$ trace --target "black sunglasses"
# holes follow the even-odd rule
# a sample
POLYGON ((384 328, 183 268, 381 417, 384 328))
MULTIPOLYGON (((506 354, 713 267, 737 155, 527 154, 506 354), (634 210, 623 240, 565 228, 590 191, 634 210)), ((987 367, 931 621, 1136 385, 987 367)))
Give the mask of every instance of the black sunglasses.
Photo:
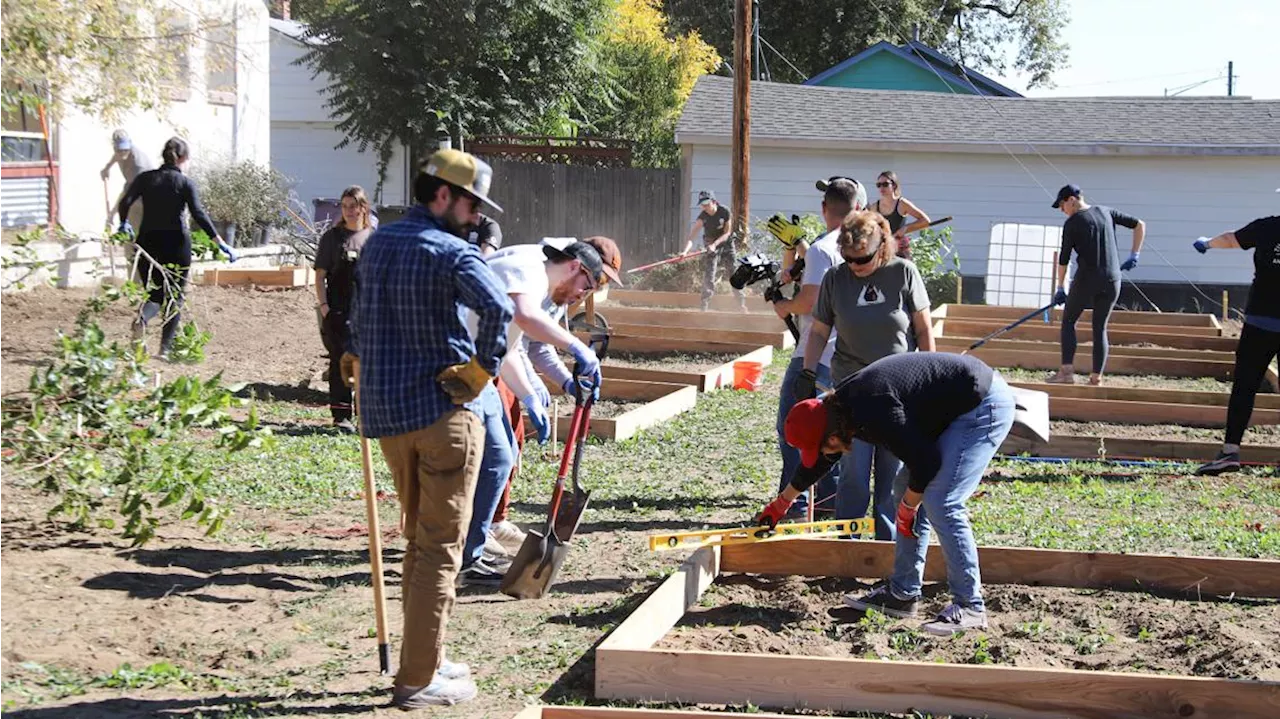
POLYGON ((875 185, 878 188, 885 188, 892 187, 894 183, 886 182, 876 182, 875 185))
MULTIPOLYGON (((862 257, 848 258, 847 262, 860 266, 865 265, 874 260, 880 248, 880 244, 876 244, 878 245, 868 254, 862 257)), ((841 243, 841 247, 846 246, 853 243, 841 243)))

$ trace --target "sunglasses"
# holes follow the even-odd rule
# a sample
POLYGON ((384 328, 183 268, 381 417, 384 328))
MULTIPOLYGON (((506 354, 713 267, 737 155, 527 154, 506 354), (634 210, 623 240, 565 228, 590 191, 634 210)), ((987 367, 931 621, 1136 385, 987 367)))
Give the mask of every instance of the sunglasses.
MULTIPOLYGON (((876 247, 871 250, 867 255, 853 258, 847 258, 847 262, 857 265, 865 265, 874 260, 880 248, 879 242, 876 247)), ((854 243, 840 243, 840 247, 847 247, 852 245, 854 243)))
POLYGON ((598 288, 599 284, 586 267, 585 264, 580 264, 580 271, 587 280, 587 290, 595 291, 598 288))
POLYGON ((893 183, 889 182, 876 182, 875 185, 878 188, 888 188, 893 186, 893 183))

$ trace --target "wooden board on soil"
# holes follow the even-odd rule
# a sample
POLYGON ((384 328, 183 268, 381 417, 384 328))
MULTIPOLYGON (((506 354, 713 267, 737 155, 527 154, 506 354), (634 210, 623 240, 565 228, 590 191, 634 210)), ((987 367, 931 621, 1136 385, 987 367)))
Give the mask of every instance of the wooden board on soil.
MULTIPOLYGON (((869 585, 846 579, 732 575, 722 577, 655 648, 986 665, 1154 673, 1280 682, 1280 603, 1275 600, 1190 601, 1134 592, 1012 585, 984 585, 989 629, 953 639, 936 638, 917 630, 922 620, 898 620, 845 608, 844 593, 863 593, 869 585)), ((927 585, 920 613, 927 620, 951 600, 943 585, 927 585)))
MULTIPOLYGON (((1231 381, 1207 377, 1172 377, 1160 375, 1119 375, 1107 374, 1104 379, 1104 385, 1108 387, 1127 388, 1159 389, 1230 394, 1232 386, 1231 381)), ((1053 372, 1004 366, 998 369, 1007 381, 1014 383, 1043 383, 1053 372)), ((1076 375, 1076 386, 1087 386, 1088 373, 1076 375)))
MULTIPOLYGON (((633 290, 614 288, 610 291, 608 304, 647 307, 668 307, 701 309, 701 296, 697 293, 633 290)), ((736 297, 722 294, 713 296, 709 308, 714 311, 731 312, 741 312, 740 305, 736 297)), ((747 308, 749 314, 765 315, 776 318, 776 315, 762 297, 753 295, 747 297, 747 308)), ((600 307, 605 311, 606 304, 600 307)))
POLYGON ((756 362, 764 366, 771 365, 774 350, 766 345, 746 353, 702 352, 679 352, 651 353, 631 351, 611 351, 602 366, 605 379, 621 379, 684 384, 692 385, 701 391, 732 387, 734 380, 734 363, 739 362, 756 362))
MULTIPOLYGON (((1126 325, 1159 325, 1173 327, 1209 327, 1221 330, 1221 324, 1215 316, 1210 314, 1172 313, 1115 310, 1110 316, 1109 323, 1111 327, 1126 325)), ((1021 318, 1036 308, 1029 307, 1009 307, 985 305, 964 305, 948 304, 932 310, 933 316, 938 317, 983 321, 1002 320, 1007 323, 1021 318)), ((1092 310, 1085 310, 1080 319, 1086 326, 1091 322, 1092 310)), ((1052 309, 1052 322, 1061 322, 1062 309, 1052 309)))
MULTIPOLYGON (((1119 325, 1109 328, 1108 337, 1112 346, 1143 346, 1177 348, 1195 350, 1234 351, 1238 342, 1238 338, 1212 335, 1213 328, 1174 327, 1157 325, 1119 325)), ((1005 327, 1009 323, 1001 321, 975 321, 952 319, 940 319, 935 322, 935 328, 940 330, 942 336, 968 338, 975 340, 1005 327)), ((1061 327, 1059 323, 1047 324, 1042 321, 1033 320, 1000 335, 1004 339, 1050 342, 1059 342, 1061 327)), ((1088 325, 1078 324, 1077 333, 1088 332, 1088 325)))
MULTIPOLYGON (((604 382, 601 388, 601 396, 592 412, 589 434, 596 437, 621 441, 630 438, 642 430, 667 420, 694 407, 698 392, 693 386, 680 384, 613 379, 604 382)), ((574 405, 572 400, 563 396, 557 387, 551 391, 559 397, 557 404, 559 413, 556 430, 559 438, 567 437, 574 405)))

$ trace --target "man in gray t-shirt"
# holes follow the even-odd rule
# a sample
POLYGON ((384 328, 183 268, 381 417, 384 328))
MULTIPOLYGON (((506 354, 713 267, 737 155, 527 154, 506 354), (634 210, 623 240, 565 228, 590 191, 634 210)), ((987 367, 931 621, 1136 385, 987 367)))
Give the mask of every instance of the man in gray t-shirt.
POLYGON ((858 277, 844 264, 825 274, 813 312, 814 319, 835 329, 836 345, 832 363, 833 378, 837 383, 881 357, 908 351, 907 340, 913 314, 929 308, 929 300, 923 279, 915 265, 909 261, 895 257, 870 276, 858 277))
MULTIPOLYGON (((128 190, 135 177, 143 172, 154 170, 156 166, 149 157, 135 146, 125 129, 116 129, 112 137, 113 155, 99 174, 105 183, 109 178, 112 165, 118 164, 124 178, 125 184, 116 202, 108 205, 106 226, 113 226, 112 219, 120 200, 128 190)), ((128 218, 120 218, 122 222, 127 219, 135 229, 140 227, 144 209, 141 202, 135 202, 131 207, 128 218)))

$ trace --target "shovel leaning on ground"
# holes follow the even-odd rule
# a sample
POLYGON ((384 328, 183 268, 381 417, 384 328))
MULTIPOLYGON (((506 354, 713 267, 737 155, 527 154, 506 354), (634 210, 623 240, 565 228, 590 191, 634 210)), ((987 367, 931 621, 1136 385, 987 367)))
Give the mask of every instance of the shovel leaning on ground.
POLYGON ((539 599, 547 593, 567 555, 570 541, 580 522, 590 494, 583 491, 578 482, 579 469, 588 428, 591 409, 594 402, 594 393, 590 392, 583 398, 583 391, 579 388, 554 490, 549 507, 547 522, 542 532, 530 531, 504 576, 500 588, 503 593, 519 599, 539 599), (572 460, 573 494, 565 495, 565 481, 572 460))

